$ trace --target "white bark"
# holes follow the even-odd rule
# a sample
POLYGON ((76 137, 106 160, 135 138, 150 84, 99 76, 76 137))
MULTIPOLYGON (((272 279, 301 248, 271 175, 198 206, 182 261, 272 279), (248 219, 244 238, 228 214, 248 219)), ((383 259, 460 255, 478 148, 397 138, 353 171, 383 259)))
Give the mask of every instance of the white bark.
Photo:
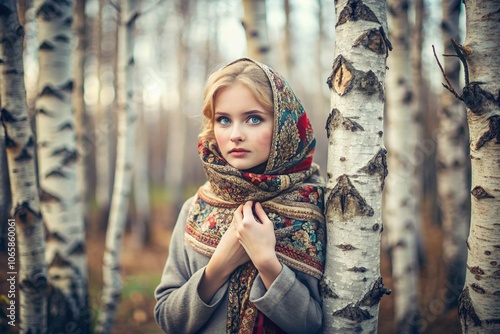
POLYGON ((47 232, 47 247, 45 253, 51 290, 49 298, 48 332, 63 331, 68 321, 74 321, 83 332, 88 331, 89 319, 87 296, 87 265, 85 247, 85 232, 80 200, 77 188, 76 167, 77 151, 72 110, 72 98, 73 82, 71 61, 73 34, 71 23, 73 19, 73 1, 61 2, 49 0, 34 1, 38 21, 39 59, 38 95, 36 101, 37 138, 41 208, 47 232))
POLYGON ((247 43, 247 53, 250 58, 266 64, 270 64, 270 48, 271 48, 268 37, 267 24, 266 19, 267 15, 266 4, 266 0, 243 0, 244 17, 242 22, 245 30, 247 43))
POLYGON ((16 303, 15 307, 21 315, 18 320, 20 333, 47 333, 46 313, 47 301, 46 295, 47 281, 47 266, 44 260, 45 244, 43 225, 41 217, 36 177, 35 160, 35 140, 30 126, 24 81, 24 72, 22 55, 24 31, 19 23, 15 0, 3 1, 0 5, 0 76, 1 125, 0 132, 4 133, 12 196, 12 216, 15 221, 3 221, 2 224, 9 224, 9 230, 14 229, 15 241, 8 240, 17 244, 17 254, 14 253, 15 261, 7 267, 9 278, 14 277, 16 286, 19 286, 20 302, 14 298, 8 297, 16 303))
POLYGON ((110 333, 113 323, 122 288, 120 269, 120 259, 121 247, 129 201, 134 161, 134 151, 136 115, 133 105, 133 69, 134 65, 133 52, 133 40, 134 24, 139 14, 137 10, 135 0, 121 0, 120 5, 120 13, 118 37, 118 69, 117 73, 118 123, 117 158, 111 208, 106 237, 106 248, 103 259, 103 288, 100 313, 96 333, 110 333))
MULTIPOLYGON (((142 248, 146 246, 150 239, 150 222, 151 216, 149 190, 148 140, 149 136, 148 126, 145 120, 144 106, 142 102, 141 90, 139 90, 136 98, 137 103, 133 105, 137 108, 138 119, 137 123, 137 139, 135 145, 135 154, 133 182, 134 205, 135 211, 135 218, 132 223, 132 232, 137 245, 142 248)), ((139 75, 136 75, 136 83, 139 79, 139 75)))
POLYGON ((467 271, 464 289, 459 301, 459 312, 463 333, 496 333, 500 332, 500 189, 499 163, 500 159, 500 112, 499 103, 500 79, 497 72, 500 67, 500 26, 498 22, 500 18, 500 0, 480 1, 467 0, 465 4, 466 8, 466 35, 465 44, 458 50, 464 55, 467 64, 465 85, 461 98, 466 103, 470 138, 470 152, 472 173, 471 222, 470 231, 467 243, 468 247, 467 271))
POLYGON ((421 162, 415 159, 418 131, 412 116, 412 87, 410 53, 410 39, 408 9, 408 2, 404 0, 388 0, 388 7, 389 37, 395 50, 388 59, 388 68, 386 80, 387 93, 386 126, 388 156, 387 161, 389 172, 384 196, 384 222, 387 229, 388 248, 391 255, 393 284, 395 292, 394 303, 396 333, 412 333, 417 331, 418 321, 418 287, 418 259, 417 255, 418 213, 418 184, 417 171, 421 162))
POLYGON ((383 138, 384 81, 388 48, 385 1, 344 0, 336 2, 336 33, 335 56, 332 74, 328 81, 331 91, 331 103, 332 109, 327 122, 327 133, 329 140, 327 173, 328 177, 326 195, 327 247, 325 275, 321 283, 323 301, 324 333, 346 333, 361 332, 372 333, 377 331, 379 302, 382 296, 390 292, 383 287, 380 271, 380 239, 382 228, 381 212, 382 208, 382 192, 387 171, 383 138))
MULTIPOLYGON (((443 88, 440 95, 440 102, 437 141, 437 190, 443 230, 443 261, 446 267, 446 279, 452 288, 448 288, 447 296, 451 296, 448 302, 450 307, 456 305, 458 298, 457 292, 462 290, 465 278, 465 269, 467 254, 467 250, 464 246, 468 235, 470 218, 470 196, 468 174, 470 162, 468 144, 466 110, 459 100, 443 88)), ((459 30, 459 17, 461 4, 461 0, 447 0, 442 2, 443 15, 442 26, 443 43, 445 47, 444 54, 453 54, 453 48, 450 39, 460 41, 459 30)), ((455 87, 460 87, 460 60, 454 57, 445 57, 444 62, 444 70, 451 84, 455 87)))
POLYGON ((99 0, 99 10, 96 24, 98 25, 97 32, 98 45, 97 48, 97 69, 99 84, 95 120, 95 124, 96 152, 95 156, 96 166, 96 183, 95 196, 98 208, 106 214, 101 214, 101 219, 107 219, 109 207, 111 200, 112 178, 110 158, 111 152, 110 138, 111 120, 107 107, 103 102, 103 95, 105 86, 110 84, 105 79, 105 58, 103 52, 103 45, 107 40, 104 33, 103 25, 105 24, 103 12, 106 0, 99 0))

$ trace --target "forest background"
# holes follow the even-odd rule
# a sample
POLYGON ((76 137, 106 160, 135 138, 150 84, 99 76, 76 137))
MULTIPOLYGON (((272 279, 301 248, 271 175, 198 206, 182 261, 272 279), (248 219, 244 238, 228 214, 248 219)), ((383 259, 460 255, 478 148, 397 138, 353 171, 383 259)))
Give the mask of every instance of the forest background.
MULTIPOLYGON (((248 55, 245 31, 242 21, 244 14, 242 2, 221 0, 173 1, 142 0, 138 3, 140 14, 134 22, 134 95, 132 107, 137 113, 133 185, 121 258, 123 289, 113 333, 161 333, 153 319, 153 291, 158 283, 168 251, 168 243, 180 204, 194 193, 205 178, 196 150, 200 121, 201 96, 206 78, 212 71, 237 58, 248 55)), ((102 267, 106 229, 111 203, 116 156, 117 131, 117 26, 118 4, 112 1, 87 0, 85 4, 85 41, 84 78, 85 119, 84 149, 79 152, 85 166, 86 247, 89 265, 89 295, 93 324, 97 319, 102 287, 102 267)), ((446 277, 443 262, 443 233, 437 201, 436 177, 437 129, 438 109, 442 78, 430 45, 435 45, 440 59, 444 49, 441 32, 441 2, 428 0, 423 8, 422 78, 424 129, 417 161, 423 172, 418 182, 422 188, 421 223, 422 242, 419 257, 418 309, 420 313, 418 325, 422 333, 461 332, 456 306, 448 307, 444 292, 452 284, 446 277)), ((318 142, 315 158, 326 178, 328 144, 325 126, 330 109, 329 102, 330 91, 326 82, 331 73, 335 39, 334 1, 266 0, 268 40, 268 63, 287 78, 310 116, 318 142)), ((20 12, 24 14, 25 41, 24 54, 25 79, 30 116, 34 125, 38 74, 36 13, 31 1, 20 1, 20 12)), ((394 333, 394 300, 392 295, 383 298, 380 305, 379 333, 394 333)), ((4 202, 2 208, 1 266, 6 268, 6 217, 8 202, 4 202)), ((383 249, 381 268, 385 286, 391 288, 391 263, 387 251, 383 249)), ((0 277, 0 294, 6 294, 7 288, 4 277, 0 277)), ((415 7, 409 7, 410 25, 415 25, 415 7)), ((3 320, 0 326, 2 333, 12 329, 3 320)), ((459 25, 463 36, 464 18, 462 13, 459 25)))

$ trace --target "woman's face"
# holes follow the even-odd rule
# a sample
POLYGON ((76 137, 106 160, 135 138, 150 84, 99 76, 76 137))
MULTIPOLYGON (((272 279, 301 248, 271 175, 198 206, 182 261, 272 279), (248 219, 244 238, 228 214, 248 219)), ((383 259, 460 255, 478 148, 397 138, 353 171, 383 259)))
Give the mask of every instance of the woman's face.
POLYGON ((272 138, 273 126, 273 112, 268 110, 261 104, 257 100, 249 88, 240 83, 236 83, 231 86, 223 88, 216 94, 214 101, 215 120, 214 125, 214 132, 217 143, 222 155, 230 165, 240 170, 244 170, 252 168, 267 161, 269 156, 272 138))

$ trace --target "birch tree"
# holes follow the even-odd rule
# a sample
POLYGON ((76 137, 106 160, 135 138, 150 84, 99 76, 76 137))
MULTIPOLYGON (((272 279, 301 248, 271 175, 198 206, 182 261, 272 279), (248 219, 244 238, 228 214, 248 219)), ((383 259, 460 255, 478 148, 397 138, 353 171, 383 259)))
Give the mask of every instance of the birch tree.
POLYGON ((380 240, 383 227, 381 218, 382 192, 387 171, 385 150, 383 140, 384 83, 386 68, 386 58, 391 47, 387 37, 386 2, 375 0, 340 0, 335 3, 337 21, 336 28, 335 58, 333 64, 332 73, 327 82, 331 91, 331 110, 327 122, 328 152, 326 200, 327 244, 325 273, 321 284, 323 301, 324 333, 377 332, 379 302, 382 296, 391 292, 384 287, 380 273, 380 240))
POLYGON ((242 23, 245 31, 247 43, 247 53, 250 58, 266 64, 270 64, 270 45, 268 37, 266 17, 267 19, 266 0, 243 0, 244 17, 242 23))
MULTIPOLYGON (((467 257, 467 249, 464 245, 468 235, 470 216, 470 196, 468 176, 469 164, 469 158, 466 111, 462 104, 451 94, 443 89, 440 95, 440 106, 438 110, 437 153, 436 161, 437 181, 437 191, 443 231, 443 259, 446 269, 446 279, 451 288, 447 287, 446 295, 450 297, 449 307, 456 305, 458 301, 457 291, 461 291, 465 280, 465 268, 467 257)), ((444 53, 449 55, 453 54, 453 48, 449 39, 460 40, 459 29, 459 19, 461 4, 461 0, 442 1, 442 9, 443 15, 441 24, 444 48, 444 53)), ((453 87, 459 87, 460 81, 460 60, 455 57, 445 57, 444 62, 444 68, 445 74, 453 87)))
POLYGON ((460 96, 449 81, 445 86, 453 92, 455 96, 466 104, 470 143, 470 152, 472 177, 471 184, 471 223, 467 245, 468 251, 466 276, 464 288, 459 298, 459 315, 463 333, 495 333, 500 331, 500 227, 499 223, 500 211, 500 178, 498 177, 500 156, 500 98, 498 94, 500 90, 500 79, 496 70, 500 67, 500 57, 498 53, 500 45, 500 26, 498 22, 500 18, 500 0, 487 1, 469 0, 465 2, 466 13, 466 36, 464 45, 453 43, 457 55, 464 65, 465 85, 460 96))
POLYGON ((24 81, 23 54, 23 42, 24 32, 23 28, 19 23, 15 0, 7 0, 0 3, 0 70, 1 132, 5 139, 12 197, 12 215, 14 222, 9 221, 9 227, 15 228, 15 233, 18 253, 15 259, 20 262, 9 265, 7 274, 13 276, 20 288, 20 308, 16 304, 16 309, 20 310, 20 333, 45 333, 47 329, 46 317, 47 301, 46 295, 47 281, 47 266, 44 261, 45 243, 36 178, 35 157, 35 140, 30 126, 24 81))
POLYGON ((393 282, 395 291, 394 304, 396 333, 410 333, 417 332, 418 318, 418 284, 418 274, 417 239, 419 214, 418 209, 419 192, 417 172, 420 164, 414 159, 417 145, 418 129, 412 114, 412 88, 410 50, 410 32, 408 11, 409 5, 408 0, 388 0, 388 13, 389 35, 393 44, 394 50, 387 62, 389 68, 386 79, 387 95, 386 123, 387 145, 388 153, 387 162, 390 172, 387 179, 387 185, 384 191, 384 222, 388 232, 387 237, 388 247, 391 257, 393 282))
POLYGON ((113 323, 117 305, 119 301, 122 287, 120 271, 120 260, 121 246, 131 190, 134 152, 136 113, 132 107, 133 89, 133 77, 134 59, 133 55, 134 41, 133 37, 135 21, 139 15, 135 0, 121 0, 119 10, 118 44, 117 99, 118 124, 117 157, 113 193, 111 203, 111 208, 106 237, 106 246, 103 261, 103 287, 100 311, 96 333, 110 333, 113 323))
POLYGON ((73 88, 72 65, 72 49, 73 35, 72 26, 74 1, 37 0, 35 5, 38 27, 38 43, 39 73, 36 102, 37 140, 41 209, 44 219, 47 237, 46 259, 51 289, 48 298, 48 332, 65 331, 66 326, 71 322, 87 333, 90 323, 89 318, 87 284, 87 266, 85 246, 85 231, 80 199, 77 189, 76 167, 77 151, 72 110, 72 92, 73 88))

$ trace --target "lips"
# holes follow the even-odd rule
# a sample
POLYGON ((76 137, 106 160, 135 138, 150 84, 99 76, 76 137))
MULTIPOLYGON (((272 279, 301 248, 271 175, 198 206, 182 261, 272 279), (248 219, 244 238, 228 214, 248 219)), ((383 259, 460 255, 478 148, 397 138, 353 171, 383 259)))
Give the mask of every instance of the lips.
POLYGON ((250 151, 240 148, 235 148, 231 150, 230 149, 229 153, 233 153, 237 152, 235 153, 242 152, 247 153, 250 151))
POLYGON ((249 151, 244 149, 239 148, 235 148, 231 150, 230 149, 229 154, 234 157, 239 158, 246 156, 247 153, 249 153, 249 151))

